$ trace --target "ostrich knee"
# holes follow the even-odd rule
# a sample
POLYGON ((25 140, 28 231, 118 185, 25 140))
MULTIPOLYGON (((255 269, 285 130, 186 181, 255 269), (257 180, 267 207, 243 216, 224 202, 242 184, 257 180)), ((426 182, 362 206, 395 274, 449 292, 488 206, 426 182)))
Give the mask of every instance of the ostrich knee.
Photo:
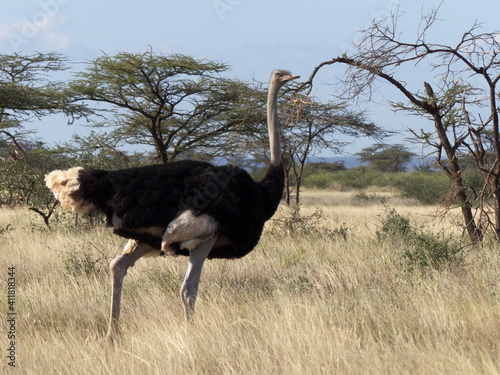
POLYGON ((125 266, 124 258, 129 255, 127 254, 124 255, 120 255, 111 260, 109 264, 110 273, 111 273, 112 280, 118 279, 122 279, 126 276, 129 265, 125 266))

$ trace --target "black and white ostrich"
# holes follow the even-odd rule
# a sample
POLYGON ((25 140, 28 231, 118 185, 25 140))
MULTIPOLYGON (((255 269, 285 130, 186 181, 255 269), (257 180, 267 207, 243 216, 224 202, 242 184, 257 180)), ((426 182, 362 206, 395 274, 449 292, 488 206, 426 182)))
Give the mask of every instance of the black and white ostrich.
POLYGON ((75 167, 65 171, 57 170, 45 175, 46 185, 52 191, 63 207, 78 213, 104 212, 115 233, 129 239, 122 254, 112 260, 110 266, 112 277, 111 315, 107 337, 112 340, 118 329, 122 284, 128 269, 141 257, 168 254, 189 256, 189 262, 180 293, 188 320, 192 320, 203 263, 208 258, 240 258, 250 252, 259 241, 265 222, 273 216, 281 199, 284 186, 284 174, 280 158, 280 132, 277 113, 277 100, 279 89, 289 81, 299 77, 282 70, 277 70, 272 73, 268 91, 267 113, 271 160, 266 176, 259 182, 254 181, 246 171, 236 166, 215 166, 205 162, 185 161, 112 171, 75 167))

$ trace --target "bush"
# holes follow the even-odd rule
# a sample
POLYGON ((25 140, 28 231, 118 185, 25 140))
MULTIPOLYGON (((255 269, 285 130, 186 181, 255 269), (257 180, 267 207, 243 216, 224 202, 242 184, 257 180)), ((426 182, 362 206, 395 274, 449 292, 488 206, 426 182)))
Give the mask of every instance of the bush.
POLYGON ((397 213, 395 209, 390 209, 386 217, 382 221, 382 226, 379 232, 377 232, 379 239, 385 236, 390 237, 405 237, 411 230, 410 220, 404 217, 397 213))
POLYGON ((344 164, 345 163, 341 161, 339 162, 315 162, 307 163, 304 170, 304 175, 306 175, 317 172, 321 171, 326 172, 334 172, 346 170, 346 168, 344 164))
POLYGON ((405 250, 402 257, 407 261, 410 267, 422 269, 423 268, 431 267, 438 270, 444 266, 454 266, 462 263, 462 259, 460 255, 461 247, 450 237, 446 239, 437 237, 430 234, 416 233, 411 236, 409 245, 405 250))
POLYGON ((63 266, 68 273, 73 276, 84 276, 88 277, 95 276, 100 276, 104 275, 107 268, 107 258, 103 256, 97 257, 93 256, 89 251, 79 250, 67 251, 62 258, 63 266))
POLYGON ((342 186, 348 188, 361 189, 365 189, 371 186, 387 186, 386 177, 387 173, 382 173, 379 171, 365 167, 356 167, 358 168, 348 169, 348 170, 335 173, 335 181, 342 186))
POLYGON ((278 238, 287 237, 310 236, 308 235, 319 236, 323 236, 331 238, 338 238, 347 239, 349 228, 345 226, 345 223, 341 223, 339 227, 335 228, 326 227, 322 223, 324 216, 323 212, 319 209, 309 215, 303 215, 300 211, 300 206, 291 206, 282 211, 279 211, 277 216, 271 220, 271 228, 270 232, 273 236, 278 238))
POLYGON ((451 189, 451 181, 441 172, 434 171, 436 172, 415 172, 400 174, 396 184, 397 189, 399 190, 402 197, 416 200, 420 203, 429 205, 439 203, 451 189))
POLYGON ((392 173, 384 173, 365 167, 359 167, 355 168, 335 172, 321 171, 313 173, 305 177, 303 181, 303 186, 311 188, 331 188, 337 185, 341 190, 356 189, 364 189, 373 186, 391 186, 390 180, 392 173))
POLYGON ((458 243, 451 238, 442 238, 433 234, 423 233, 417 229, 412 227, 409 219, 404 217, 397 213, 394 209, 390 209, 387 215, 382 221, 382 226, 379 232, 376 232, 380 240, 395 241, 403 248, 402 257, 409 269, 422 269, 429 268, 440 269, 446 266, 454 266, 462 263, 461 248, 458 243))
MULTIPOLYGON (((369 188, 373 186, 392 189, 396 189, 399 193, 401 197, 411 199, 423 204, 429 205, 443 203, 449 195, 452 188, 452 184, 450 180, 443 172, 437 171, 387 172, 382 172, 366 167, 358 167, 350 169, 337 171, 317 170, 313 170, 304 177, 302 185, 307 188, 327 189, 354 190, 360 190, 369 188)), ((476 191, 480 191, 482 187, 482 175, 475 173, 468 172, 464 174, 465 184, 476 191)))
POLYGON ((319 171, 303 178, 302 185, 305 187, 309 188, 324 189, 328 189, 333 188, 334 182, 334 177, 335 173, 323 171, 319 171))

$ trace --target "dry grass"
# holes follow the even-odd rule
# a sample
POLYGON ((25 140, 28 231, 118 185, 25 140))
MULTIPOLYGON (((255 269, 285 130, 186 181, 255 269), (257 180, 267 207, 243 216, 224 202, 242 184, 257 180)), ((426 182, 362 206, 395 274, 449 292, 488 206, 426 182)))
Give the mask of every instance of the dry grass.
MULTIPOLYGON (((64 261, 71 254, 87 254, 93 259, 116 256, 124 242, 104 228, 92 232, 61 227, 51 233, 34 224, 32 215, 24 211, 0 210, 0 231, 10 223, 12 229, 0 232, 3 253, 0 258, 1 288, 6 291, 7 267, 16 266, 16 307, 17 311, 16 366, 21 374, 410 374, 499 374, 500 367, 500 264, 497 244, 481 249, 467 249, 465 264, 443 270, 405 271, 397 244, 378 240, 376 234, 387 202, 372 202, 368 205, 355 204, 344 197, 314 193, 308 194, 304 214, 322 208, 321 228, 343 229, 348 238, 330 234, 291 235, 271 224, 256 250, 241 260, 207 262, 202 279, 195 324, 185 324, 178 291, 186 264, 186 258, 143 259, 132 269, 125 280, 122 321, 124 337, 112 347, 103 342, 107 322, 110 287, 104 260, 87 274, 75 272, 64 261)), ((410 205, 395 207, 427 230, 458 232, 449 220, 432 219, 436 209, 410 205)), ((6 317, 8 307, 3 302, 0 311, 6 317)), ((7 341, 6 335, 2 333, 2 349, 7 341)), ((2 371, 8 360, 2 355, 2 371)), ((392 201, 391 206, 405 203, 392 201)))

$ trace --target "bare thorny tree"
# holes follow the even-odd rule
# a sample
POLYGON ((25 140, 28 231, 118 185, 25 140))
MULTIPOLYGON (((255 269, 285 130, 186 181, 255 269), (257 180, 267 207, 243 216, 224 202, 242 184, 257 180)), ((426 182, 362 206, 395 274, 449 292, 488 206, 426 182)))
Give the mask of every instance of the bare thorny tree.
POLYGON ((338 140, 338 135, 341 134, 350 137, 371 137, 376 139, 385 133, 381 128, 366 119, 362 112, 349 111, 345 103, 322 103, 312 96, 306 96, 297 91, 294 96, 285 103, 283 110, 286 116, 283 127, 283 150, 282 161, 286 172, 285 185, 285 196, 287 205, 290 205, 291 195, 290 176, 293 172, 294 182, 295 204, 300 205, 300 193, 303 176, 304 168, 309 158, 326 149, 333 150, 339 153, 347 143, 338 140))
POLYGON ((498 83, 500 79, 500 32, 482 33, 480 24, 476 23, 462 35, 454 46, 427 42, 431 27, 437 22, 437 9, 422 16, 416 38, 410 42, 405 41, 397 26, 401 13, 397 9, 386 20, 373 22, 371 26, 362 32, 362 37, 351 57, 346 54, 321 63, 313 71, 306 84, 312 86, 315 76, 325 66, 339 64, 347 67, 346 73, 341 80, 342 86, 341 94, 343 99, 357 97, 361 94, 367 94, 370 99, 376 83, 380 81, 388 83, 397 89, 404 97, 404 101, 390 104, 395 109, 427 118, 433 122, 432 131, 409 129, 414 139, 431 149, 437 164, 453 183, 453 196, 450 202, 456 202, 461 209, 464 226, 472 243, 480 242, 490 227, 500 241, 500 149, 499 110, 497 102, 500 98, 498 83), (483 177, 482 190, 474 191, 464 178, 464 167, 467 158, 471 158, 483 177), (414 77, 417 70, 424 68, 432 71, 432 76, 418 88, 412 90, 406 82, 395 76, 402 71, 409 73, 414 77))

